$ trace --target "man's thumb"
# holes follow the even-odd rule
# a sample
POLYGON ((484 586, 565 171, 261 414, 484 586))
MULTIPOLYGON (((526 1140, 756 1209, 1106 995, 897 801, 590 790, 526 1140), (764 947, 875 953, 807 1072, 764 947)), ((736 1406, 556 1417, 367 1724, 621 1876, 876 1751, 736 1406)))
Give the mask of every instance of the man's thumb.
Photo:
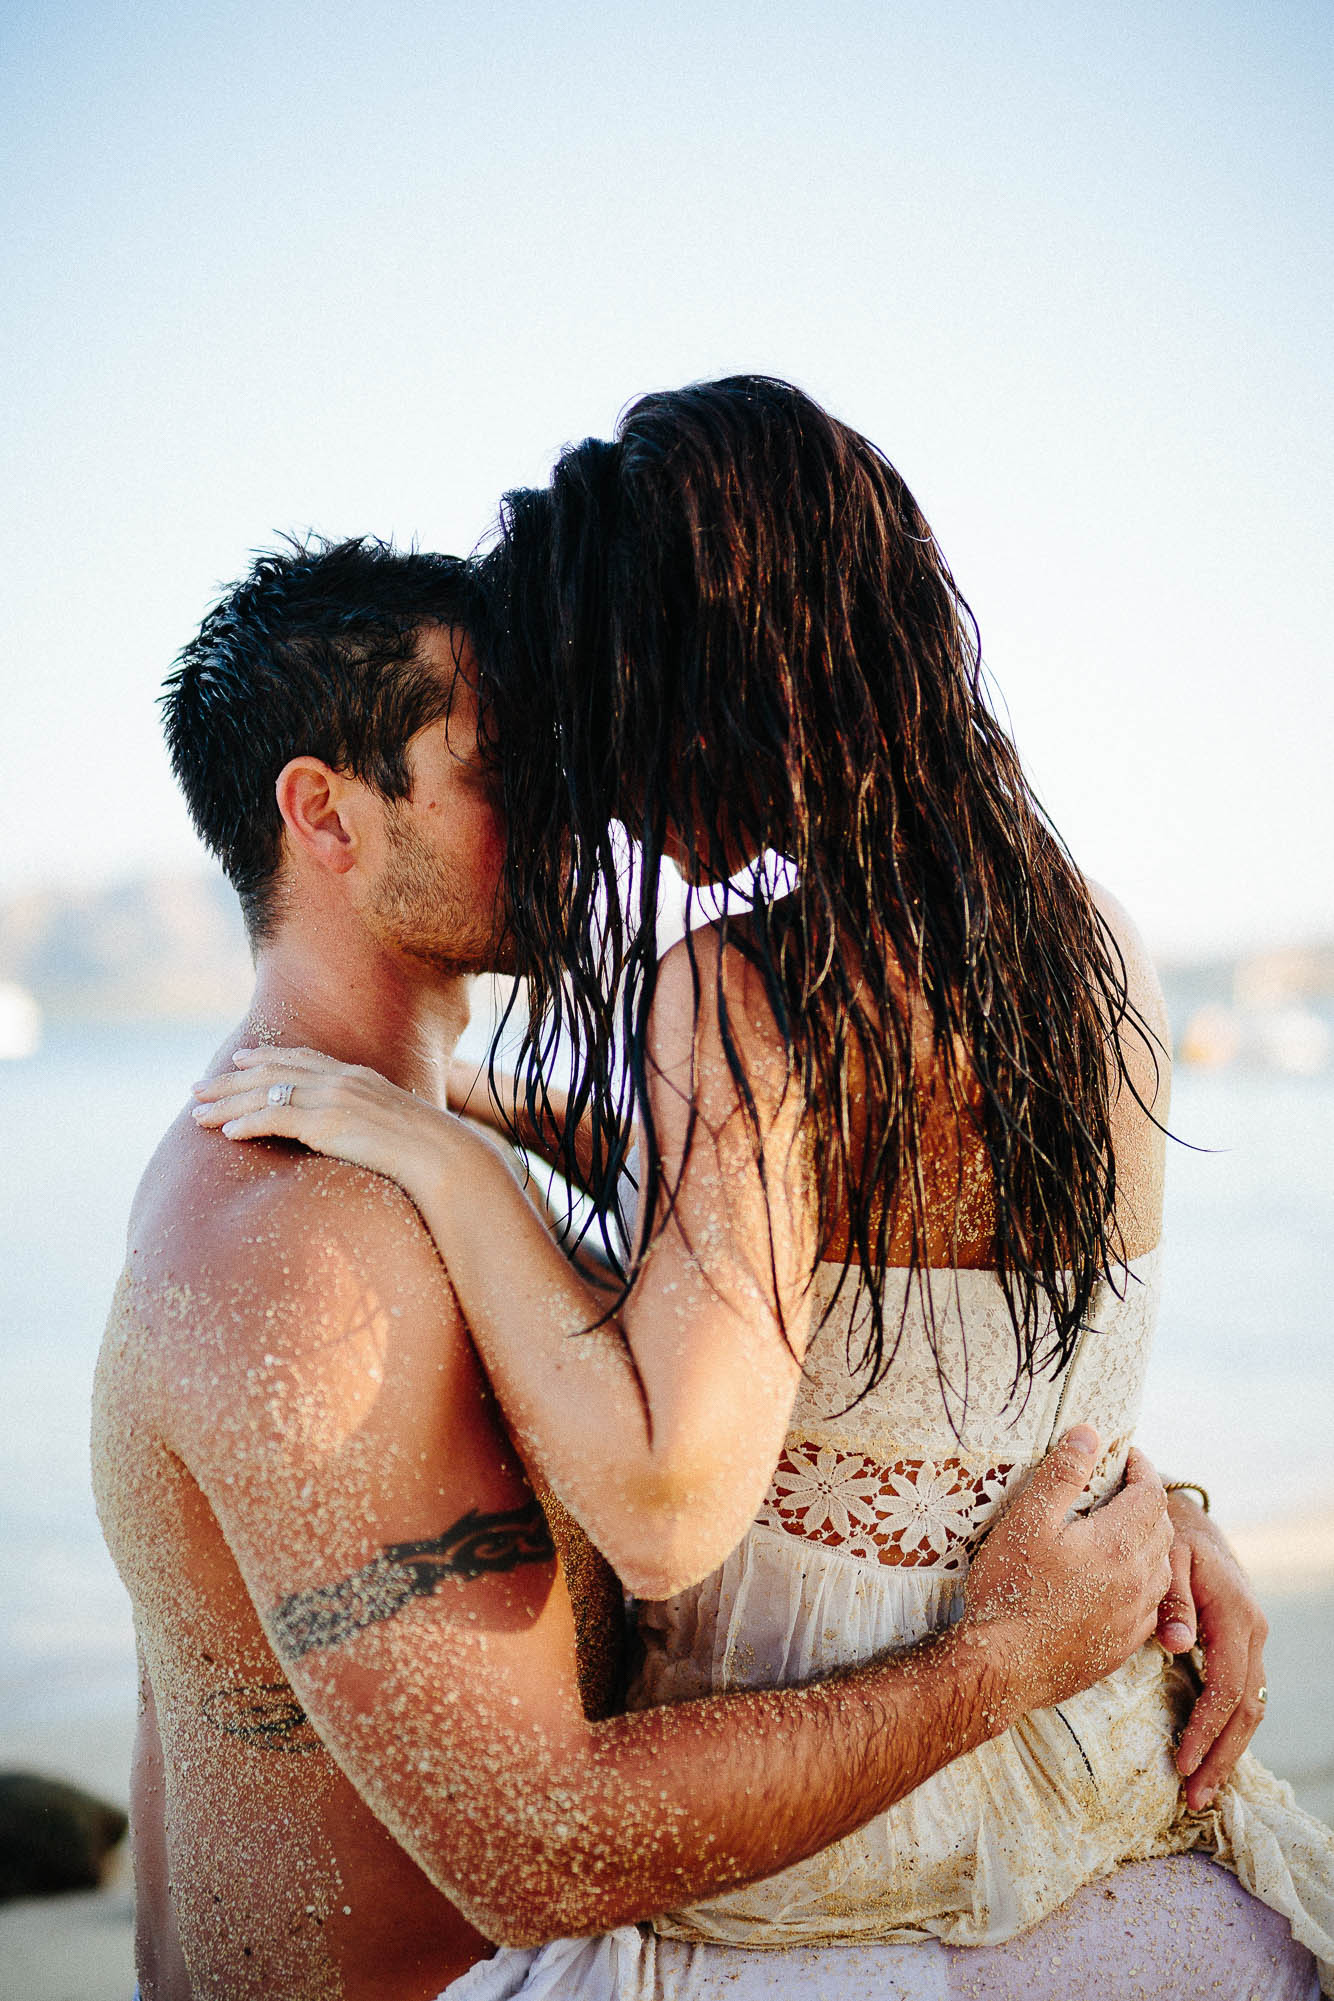
POLYGON ((1090 1425, 1080 1424, 1067 1431, 1036 1470, 1025 1491, 1025 1498, 1030 1504, 1049 1509, 1061 1516, 1069 1512, 1086 1488, 1095 1466, 1100 1443, 1098 1433, 1090 1425))

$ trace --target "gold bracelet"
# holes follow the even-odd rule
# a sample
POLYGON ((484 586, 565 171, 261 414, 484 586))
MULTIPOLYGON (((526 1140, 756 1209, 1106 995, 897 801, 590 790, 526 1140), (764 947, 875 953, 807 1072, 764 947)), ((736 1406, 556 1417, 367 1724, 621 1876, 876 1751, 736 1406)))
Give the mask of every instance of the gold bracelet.
POLYGON ((1210 1502, 1207 1490, 1197 1482, 1177 1480, 1164 1483, 1164 1491, 1169 1494, 1180 1491, 1185 1491, 1197 1495, 1203 1512, 1210 1514, 1210 1502))

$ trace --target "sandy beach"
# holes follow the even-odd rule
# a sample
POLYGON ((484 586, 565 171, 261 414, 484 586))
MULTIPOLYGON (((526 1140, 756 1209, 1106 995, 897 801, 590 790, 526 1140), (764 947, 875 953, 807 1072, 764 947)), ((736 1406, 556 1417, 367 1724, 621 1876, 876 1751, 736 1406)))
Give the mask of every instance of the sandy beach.
MULTIPOLYGON (((1303 1807, 1334 1823, 1334 1511, 1333 1507, 1238 1533, 1235 1542, 1256 1584, 1272 1626, 1265 1657, 1271 1693, 1268 1718, 1254 1745, 1258 1756, 1292 1784, 1303 1807)), ((22 1900, 0 1909, 0 1957, 4 1994, 28 2001, 128 2001, 133 1992, 133 1892, 127 1860, 122 1854, 110 1881, 99 1891, 42 1900, 22 1900)), ((126 1803, 133 1720, 129 1715, 109 1727, 33 1732, 22 1738, 0 1730, 0 1766, 35 1770, 72 1781, 122 1804, 126 1803)))

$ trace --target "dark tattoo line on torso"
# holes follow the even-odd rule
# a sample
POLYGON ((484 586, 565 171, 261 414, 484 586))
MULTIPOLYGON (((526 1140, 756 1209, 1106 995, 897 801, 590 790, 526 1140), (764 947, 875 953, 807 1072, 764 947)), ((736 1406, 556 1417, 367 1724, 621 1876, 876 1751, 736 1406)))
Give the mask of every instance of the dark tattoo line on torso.
POLYGON ((469 1582, 484 1574, 506 1572, 525 1564, 553 1562, 555 1552, 546 1520, 535 1498, 516 1510, 486 1514, 471 1509, 438 1538, 389 1546, 373 1560, 337 1584, 315 1587, 289 1595, 274 1610, 271 1623, 278 1650, 287 1658, 298 1658, 314 1649, 336 1645, 372 1624, 394 1617, 415 1598, 431 1596, 444 1578, 452 1576, 469 1582))
POLYGON ((225 1734, 260 1748, 288 1754, 306 1754, 321 1748, 321 1742, 287 1682, 216 1688, 205 1698, 201 1708, 206 1719, 225 1734))

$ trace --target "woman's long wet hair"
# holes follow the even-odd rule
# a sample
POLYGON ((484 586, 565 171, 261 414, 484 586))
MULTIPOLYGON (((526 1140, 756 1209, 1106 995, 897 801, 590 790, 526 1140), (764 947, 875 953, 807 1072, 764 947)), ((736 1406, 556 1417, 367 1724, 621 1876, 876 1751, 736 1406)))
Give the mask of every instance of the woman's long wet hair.
MULTIPOLYGON (((509 891, 518 967, 528 980, 529 1016, 519 1067, 530 1117, 547 1124, 547 1093, 574 1051, 572 1113, 592 1115, 594 1189, 603 1212, 616 1213, 636 1109, 645 1123, 640 1209, 659 1220, 670 1205, 651 1120, 647 1026, 660 964, 655 924, 665 844, 676 829, 699 859, 699 879, 721 881, 755 855, 725 894, 718 928, 760 972, 803 1100, 819 1256, 839 1245, 844 1281, 866 1293, 849 1362, 867 1390, 891 1363, 902 1321, 887 1326, 881 1280, 893 1239, 920 1281, 928 1261, 928 1190, 921 1149, 928 1106, 944 1088, 957 1125, 983 1139, 994 1206, 994 1262, 1012 1300, 1016 1385, 1069 1359, 1097 1282, 1121 1260, 1110 1117, 1114 1092, 1129 1085, 1120 1044, 1128 1026, 1148 1035, 1129 1004, 1123 960, 985 700, 977 627, 910 492, 880 450, 785 382, 747 375, 642 398, 625 413, 614 441, 589 440, 564 452, 547 489, 507 495, 498 544, 482 565, 491 614, 480 646, 510 815, 509 891), (632 878, 613 821, 641 848, 632 878)), ((758 1120, 717 977, 722 1038, 758 1154, 758 1120)), ((647 1244, 622 1265, 628 1290, 647 1244)), ((574 1167, 574 1117, 564 1167, 574 1167)))

